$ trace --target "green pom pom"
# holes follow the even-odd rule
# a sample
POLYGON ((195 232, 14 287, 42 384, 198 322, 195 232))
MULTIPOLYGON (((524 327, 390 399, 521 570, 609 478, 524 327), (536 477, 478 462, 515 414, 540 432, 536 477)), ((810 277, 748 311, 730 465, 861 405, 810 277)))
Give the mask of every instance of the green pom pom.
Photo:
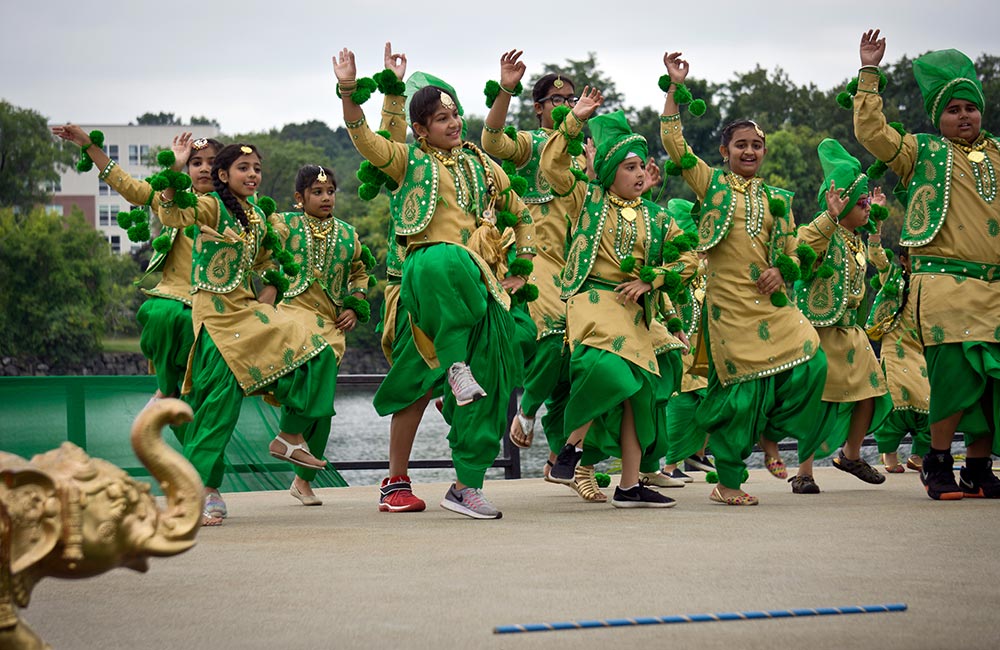
POLYGON ((663 289, 670 295, 675 294, 682 284, 682 279, 680 275, 673 271, 667 271, 664 275, 663 289))
POLYGON ((523 302, 532 302, 538 299, 539 291, 536 285, 527 282, 523 287, 514 294, 516 298, 523 302))
POLYGON ((785 307, 788 303, 788 299, 784 292, 779 291, 771 294, 770 299, 771 304, 776 307, 785 307))
POLYGON ((664 173, 669 176, 679 176, 683 172, 682 168, 671 160, 666 160, 664 164, 663 169, 664 173))
POLYGON ((405 84, 402 80, 398 79, 394 71, 387 68, 382 71, 373 75, 373 80, 375 81, 377 89, 384 95, 405 95, 405 84))
POLYGON ((151 235, 150 229, 148 223, 136 223, 126 230, 130 241, 135 243, 139 243, 147 241, 151 235))
POLYGON ((358 189, 358 195, 362 200, 369 201, 375 198, 379 192, 379 186, 373 183, 366 183, 361 184, 358 189))
POLYGON ((668 241, 663 243, 662 248, 662 258, 665 263, 670 263, 676 261, 680 256, 680 252, 677 246, 671 242, 668 241))
POLYGON ((858 77, 854 77, 847 83, 846 88, 846 92, 852 96, 856 94, 858 90, 859 81, 858 77))
POLYGON ((502 170, 509 176, 513 176, 517 174, 517 170, 516 166, 512 161, 508 160, 504 160, 501 164, 502 170))
POLYGON ((719 480, 717 471, 711 471, 706 473, 706 482, 712 484, 718 484, 719 480))
POLYGON ((692 101, 688 108, 689 112, 696 117, 704 115, 707 110, 707 105, 704 100, 699 98, 692 101))
POLYGON ((826 279, 832 277, 835 273, 834 268, 830 265, 824 262, 818 269, 816 274, 819 278, 826 279))
POLYGON ((580 156, 583 152, 583 145, 581 141, 574 139, 575 140, 570 140, 567 146, 567 152, 572 156, 580 156))
POLYGON ((168 177, 161 173, 151 176, 148 180, 153 190, 159 192, 165 190, 171 185, 168 177))
POLYGON ((178 191, 183 191, 191 187, 192 183, 191 177, 184 173, 179 173, 171 178, 171 187, 178 191))
POLYGON ((500 91, 500 84, 496 81, 490 80, 486 82, 484 89, 484 94, 486 98, 486 106, 491 109, 500 91))
POLYGON ((100 148, 104 146, 105 135, 99 130, 92 130, 88 135, 91 142, 96 146, 100 148))
POLYGON ((882 286, 878 276, 873 276, 869 281, 869 285, 874 291, 878 292, 882 286))
POLYGON ((521 258, 515 258, 511 263, 509 269, 510 275, 517 276, 526 276, 533 272, 533 264, 532 260, 521 258))
POLYGON ((678 252, 685 252, 690 251, 693 247, 690 237, 685 233, 674 238, 671 242, 678 252))
POLYGON ((523 176, 515 176, 510 179, 511 189, 520 196, 522 196, 528 191, 528 182, 523 176))
POLYGON ((555 129, 558 129, 567 116, 571 111, 570 106, 562 105, 552 109, 551 115, 555 129))
POLYGON ((301 269, 301 265, 298 263, 293 261, 286 264, 282 264, 282 270, 287 276, 292 277, 297 276, 301 269))
POLYGON ((92 160, 89 156, 81 157, 76 166, 77 172, 84 173, 89 171, 93 168, 94 164, 92 160))
POLYGON ((870 179, 876 180, 884 176, 884 175, 888 169, 887 165, 883 161, 877 160, 871 165, 870 165, 866 172, 870 179))
POLYGON ((787 206, 784 200, 777 198, 769 198, 768 205, 769 210, 772 216, 776 218, 783 218, 787 213, 787 206))
POLYGON ((266 233, 262 239, 262 245, 264 248, 273 249, 275 246, 279 245, 279 241, 278 237, 269 224, 268 228, 266 233))
POLYGON ((131 218, 133 224, 149 224, 149 213, 143 208, 137 208, 130 211, 131 218))
POLYGON ((281 265, 286 265, 294 261, 294 259, 290 252, 286 249, 280 249, 275 251, 273 256, 275 260, 281 265))
POLYGON ((391 140, 392 136, 390 132, 387 130, 381 129, 377 131, 376 130, 376 134, 381 136, 382 137, 387 140, 391 140))
POLYGON ((369 288, 374 287, 377 283, 378 282, 377 278, 373 275, 369 275, 368 282, 368 286, 369 288))
POLYGON ((808 244, 800 243, 795 250, 799 260, 800 278, 804 280, 810 279, 812 274, 812 269, 818 256, 816 252, 808 244))
POLYGON ((571 170, 575 179, 584 183, 589 183, 590 180, 586 173, 581 170, 575 168, 571 170))
POLYGON ((878 221, 884 221, 889 215, 888 210, 883 206, 875 204, 872 204, 870 208, 870 216, 874 219, 878 221))
POLYGON ((606 488, 610 485, 611 481, 611 477, 606 473, 596 472, 594 477, 596 482, 600 488, 606 488))
POLYGON ((163 167, 172 167, 176 162, 176 156, 172 150, 161 150, 156 157, 157 163, 163 167))
POLYGON ((389 192, 393 192, 397 190, 399 186, 397 182, 392 179, 387 177, 387 180, 385 180, 384 184, 386 188, 389 192))
POLYGON ((883 290, 884 294, 892 298, 898 297, 898 287, 894 284, 887 284, 883 290))
POLYGON ((634 256, 629 255, 620 261, 620 270, 625 273, 631 273, 635 268, 637 261, 634 256))
POLYGON ((377 176, 377 169, 368 161, 364 159, 359 166, 355 174, 358 180, 362 183, 375 183, 377 176))
POLYGON ((680 166, 682 170, 690 169, 696 166, 698 161, 697 157, 691 152, 686 152, 688 153, 683 154, 680 161, 680 166))
POLYGON ((667 93, 672 82, 670 78, 669 74, 664 74, 658 78, 658 86, 662 92, 667 93))
POLYGON ((190 239, 194 239, 198 234, 198 228, 196 224, 192 224, 186 227, 185 227, 183 231, 184 235, 190 239))
POLYGON ((836 101, 843 109, 848 110, 853 110, 853 98, 851 94, 846 91, 841 91, 836 97, 836 101))
POLYGON ((517 131, 515 127, 511 126, 504 127, 504 134, 509 138, 516 141, 517 137, 517 131))
POLYGON ((360 254, 362 262, 368 271, 376 266, 377 262, 369 247, 366 245, 362 245, 360 254))
POLYGON ((371 96, 371 91, 360 87, 360 79, 359 81, 359 86, 356 90, 351 93, 351 100, 356 104, 360 106, 369 100, 371 96))
POLYGON ((878 85, 879 92, 882 92, 886 86, 888 81, 886 76, 883 71, 879 69, 878 71, 879 81, 879 87, 878 85))
POLYGON ((647 283, 652 284, 656 276, 656 268, 649 266, 643 266, 640 270, 639 276, 642 281, 647 283))
POLYGON ((778 255, 775 264, 785 282, 794 282, 800 278, 800 270, 791 257, 783 253, 778 255))
POLYGON ((675 334, 683 329, 683 323, 681 319, 676 317, 673 317, 667 321, 666 327, 670 333, 675 334))
POLYGON ((257 207, 259 207, 266 217, 268 217, 275 212, 277 207, 275 201, 271 197, 265 196, 261 196, 257 202, 257 207))
POLYGON ((892 249, 885 249, 884 252, 887 258, 887 260, 891 262, 894 258, 894 253, 892 249))
POLYGON ((192 192, 186 191, 184 192, 180 192, 175 195, 175 202, 178 207, 182 209, 185 209, 193 207, 197 204, 197 196, 192 192))
POLYGON ((902 123, 897 121, 889 122, 889 126, 895 130, 901 135, 906 135, 906 130, 902 123))
POLYGON ((171 249, 172 243, 168 234, 164 233, 152 240, 152 248, 158 253, 165 253, 171 249))
POLYGON ((676 84, 675 101, 679 104, 685 104, 689 103, 694 99, 692 94, 685 84, 676 84))
POLYGON ((126 230, 132 225, 132 216, 130 212, 121 211, 117 215, 116 220, 119 227, 126 230))
POLYGON ((517 216, 511 212, 502 210, 497 212, 496 219, 496 227, 501 231, 507 228, 513 228, 518 222, 517 216))

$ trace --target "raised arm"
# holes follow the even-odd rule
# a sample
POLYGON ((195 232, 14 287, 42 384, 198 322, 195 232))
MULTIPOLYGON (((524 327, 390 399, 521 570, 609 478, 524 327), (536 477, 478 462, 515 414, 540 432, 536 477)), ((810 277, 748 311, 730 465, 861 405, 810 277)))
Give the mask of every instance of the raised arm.
MULTIPOLYGON (((405 143, 407 122, 405 112, 405 95, 386 94, 383 99, 382 116, 380 129, 390 132, 390 139, 396 142, 405 143)), ((385 44, 384 61, 385 68, 391 70, 399 81, 404 80, 407 64, 406 55, 402 53, 393 53, 390 41, 385 44)))
POLYGON ((828 188, 825 195, 827 208, 808 223, 798 229, 798 240, 812 248, 817 254, 817 261, 821 261, 825 254, 832 236, 837 231, 838 221, 834 215, 839 215, 846 206, 847 199, 840 196, 841 190, 831 181, 830 188, 828 188))
POLYGON ((703 200, 712 177, 712 168, 690 150, 683 136, 679 107, 675 99, 677 84, 683 84, 689 72, 689 65, 680 52, 668 52, 664 54, 663 61, 671 82, 666 95, 664 107, 661 117, 661 141, 673 164, 689 166, 682 171, 682 176, 699 200, 703 200), (694 157, 693 165, 688 165, 686 156, 694 157))
POLYGON ((542 150, 540 160, 540 170, 558 196, 573 196, 570 218, 575 218, 582 207, 587 188, 587 183, 578 178, 571 169, 571 157, 568 151, 569 141, 579 136, 587 120, 603 102, 603 95, 599 90, 585 87, 575 107, 566 115, 555 134, 549 138, 542 150))
POLYGON ((485 120, 481 140, 483 149, 491 155, 503 160, 509 160, 519 166, 527 162, 531 154, 531 136, 526 132, 519 131, 515 140, 509 137, 503 132, 513 91, 522 80, 526 68, 524 63, 519 60, 522 52, 516 49, 504 53, 500 59, 500 75, 499 82, 500 90, 485 120))

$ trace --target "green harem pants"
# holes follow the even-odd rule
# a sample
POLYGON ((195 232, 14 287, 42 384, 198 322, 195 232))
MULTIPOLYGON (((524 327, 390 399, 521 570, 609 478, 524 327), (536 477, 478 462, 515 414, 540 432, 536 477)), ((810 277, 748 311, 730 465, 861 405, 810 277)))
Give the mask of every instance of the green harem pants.
POLYGON ((186 372, 188 359, 194 340, 191 307, 177 300, 159 297, 149 297, 139 308, 136 317, 142 328, 140 336, 140 348, 143 354, 153 365, 159 391, 165 396, 180 396, 182 382, 186 372))
POLYGON ((956 343, 926 346, 925 351, 931 394, 929 421, 933 424, 958 412, 964 412, 957 428, 964 434, 966 445, 983 438, 992 438, 992 454, 1000 454, 1000 435, 997 435, 1000 424, 1000 343, 975 341, 964 343, 956 343))
POLYGON ((568 435, 565 430, 564 421, 566 405, 570 392, 569 372, 570 364, 570 357, 561 334, 551 334, 538 341, 535 354, 526 372, 520 407, 525 416, 533 418, 543 403, 546 407, 546 413, 541 422, 550 450, 555 454, 564 446, 568 435))

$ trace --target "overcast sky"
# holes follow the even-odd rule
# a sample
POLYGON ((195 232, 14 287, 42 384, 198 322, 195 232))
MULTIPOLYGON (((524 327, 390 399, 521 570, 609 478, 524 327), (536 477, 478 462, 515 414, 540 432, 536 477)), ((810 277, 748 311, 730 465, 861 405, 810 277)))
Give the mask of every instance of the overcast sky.
POLYGON ((814 83, 825 91, 856 73, 860 35, 867 27, 880 27, 887 38, 887 62, 933 49, 958 48, 974 59, 982 53, 1000 54, 1000 3, 993 0, 874 0, 819 3, 806 0, 742 1, 716 0, 685 2, 571 0, 559 3, 528 0, 446 2, 422 0, 366 2, 354 0, 203 0, 137 1, 6 0, 0 10, 0 97, 17 106, 34 109, 54 122, 126 124, 145 112, 172 112, 186 119, 199 114, 218 119, 225 134, 246 133, 319 118, 335 128, 342 124, 342 111, 334 90, 331 56, 345 46, 355 50, 361 74, 370 75, 381 68, 384 41, 408 55, 409 71, 426 70, 451 81, 470 114, 485 114, 482 91, 485 80, 498 78, 499 54, 513 47, 524 49, 529 78, 544 64, 585 58, 590 50, 630 105, 662 107, 662 95, 657 86, 664 49, 684 51, 694 77, 722 83, 758 64, 770 70, 781 66, 796 84, 814 83))

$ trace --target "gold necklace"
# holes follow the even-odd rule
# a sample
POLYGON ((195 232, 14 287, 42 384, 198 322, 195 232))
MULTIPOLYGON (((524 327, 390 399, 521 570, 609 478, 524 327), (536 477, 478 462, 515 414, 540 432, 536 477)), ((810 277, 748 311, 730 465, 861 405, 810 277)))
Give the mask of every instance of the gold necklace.
POLYGON ((747 179, 740 176, 734 173, 730 172, 729 177, 729 181, 731 186, 735 191, 746 194, 751 185, 756 178, 754 177, 747 179))
POLYGON ((428 145, 426 149, 446 167, 451 167, 457 164, 457 157, 453 155, 446 155, 435 148, 428 145))
POLYGON ((630 222, 634 222, 637 216, 636 208, 641 204, 642 200, 641 196, 635 198, 631 200, 626 200, 615 195, 609 192, 608 197, 609 201, 614 205, 619 208, 619 212, 623 218, 630 222))
POLYGON ((953 145, 964 153, 969 161, 973 163, 982 163, 986 158, 984 151, 988 143, 985 135, 981 133, 975 144, 969 145, 954 140, 950 140, 953 145))
POLYGON ((321 220, 315 217, 307 216, 307 223, 314 237, 320 239, 325 239, 331 230, 334 224, 334 220, 332 216, 328 218, 321 220))

